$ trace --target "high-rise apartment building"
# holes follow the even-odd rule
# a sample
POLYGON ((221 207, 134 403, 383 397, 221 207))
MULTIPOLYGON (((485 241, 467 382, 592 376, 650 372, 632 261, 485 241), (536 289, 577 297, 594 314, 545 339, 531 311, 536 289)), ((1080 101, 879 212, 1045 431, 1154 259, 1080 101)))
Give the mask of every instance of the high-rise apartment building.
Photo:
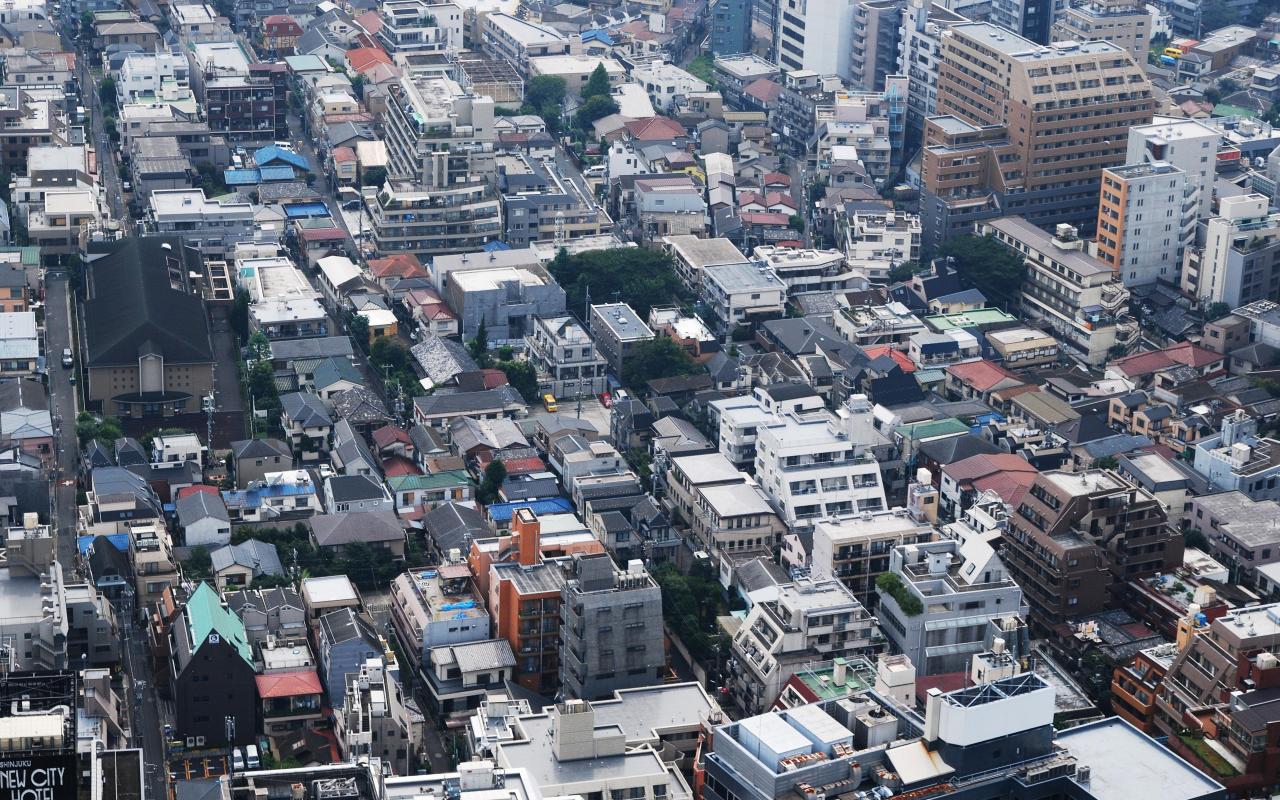
POLYGON ((1183 546, 1182 536, 1168 527, 1165 510, 1154 496, 1110 471, 1094 470, 1073 473, 1055 470, 1040 474, 1009 520, 1009 529, 1001 556, 1010 573, 1022 589, 1034 624, 1045 630, 1074 617, 1098 612, 1108 607, 1113 585, 1146 575, 1169 570, 1182 562, 1183 546))
POLYGON ((1156 116, 1150 124, 1132 127, 1127 134, 1127 148, 1124 164, 1163 162, 1182 170, 1187 176, 1188 183, 1197 191, 1197 217, 1208 218, 1212 212, 1213 186, 1216 179, 1217 153, 1222 134, 1213 127, 1198 120, 1156 116))
POLYGON ((388 184, 367 203, 374 226, 373 243, 380 254, 408 252, 426 256, 479 250, 488 241, 500 238, 503 232, 500 201, 495 190, 493 99, 466 93, 454 80, 405 76, 392 90, 384 117, 388 155, 388 184))
POLYGON ((955 25, 942 36, 936 115, 926 120, 922 171, 923 185, 922 216, 927 244, 936 246, 950 236, 970 233, 975 222, 1002 214, 1017 214, 1042 227, 1066 223, 1085 231, 1095 226, 1101 169, 1123 164, 1129 127, 1150 122, 1154 105, 1152 87, 1141 68, 1124 49, 1107 42, 1059 43, 1044 47, 988 22, 955 25))
POLYGON ((902 12, 901 32, 898 38, 898 72, 907 76, 909 81, 907 97, 907 126, 918 134, 923 131, 924 120, 936 113, 938 66, 941 50, 941 36, 953 25, 968 23, 969 19, 943 5, 925 0, 908 0, 902 12))
POLYGON ((780 0, 775 39, 778 63, 784 71, 807 70, 823 74, 834 74, 846 79, 851 77, 855 3, 848 0, 780 0))
POLYGON ((883 90, 886 76, 897 71, 898 44, 901 33, 903 5, 899 0, 862 0, 854 4, 854 15, 849 79, 854 86, 866 91, 883 90))
POLYGON ((1164 162, 1132 164, 1103 170, 1097 226, 1097 257, 1118 272, 1125 286, 1131 287, 1159 282, 1177 283, 1185 247, 1194 242, 1198 192, 1181 169, 1164 162))
POLYGON ((750 51, 752 40, 751 32, 753 4, 752 0, 716 0, 710 7, 710 49, 714 55, 733 55, 750 51))
POLYGON ((630 561, 625 570, 617 569, 609 553, 576 554, 565 563, 566 579, 562 590, 560 671, 564 693, 574 698, 592 700, 612 694, 615 690, 649 686, 659 683, 666 664, 662 611, 661 590, 638 559, 630 561))
POLYGON ((1033 42, 1043 45, 1050 42, 1055 21, 1065 8, 1067 0, 992 0, 990 11, 986 18, 990 22, 1015 33, 1033 42))
POLYGON ((1053 26, 1052 35, 1053 41, 1108 41, 1129 51, 1137 63, 1146 61, 1151 32, 1152 19, 1144 4, 1133 0, 1086 0, 1063 9, 1053 26))
POLYGON ((1234 308, 1260 300, 1272 299, 1280 295, 1280 213, 1271 212, 1269 199, 1263 194, 1250 194, 1220 199, 1218 215, 1203 223, 1205 230, 1203 247, 1192 248, 1182 265, 1181 288, 1207 305, 1220 302, 1234 308))

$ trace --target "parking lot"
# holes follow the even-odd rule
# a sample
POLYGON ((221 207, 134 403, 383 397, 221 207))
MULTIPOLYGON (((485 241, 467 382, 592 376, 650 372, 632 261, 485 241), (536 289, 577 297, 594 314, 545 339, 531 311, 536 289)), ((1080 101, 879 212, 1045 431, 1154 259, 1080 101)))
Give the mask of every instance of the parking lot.
MULTIPOLYGON (((590 421, 602 437, 607 437, 610 429, 610 410, 604 407, 597 397, 582 398, 580 418, 590 421)), ((557 400, 558 410, 554 414, 547 412, 541 404, 534 404, 529 406, 529 423, 526 428, 531 433, 535 426, 537 419, 553 416, 568 417, 578 417, 578 401, 573 399, 557 400)))

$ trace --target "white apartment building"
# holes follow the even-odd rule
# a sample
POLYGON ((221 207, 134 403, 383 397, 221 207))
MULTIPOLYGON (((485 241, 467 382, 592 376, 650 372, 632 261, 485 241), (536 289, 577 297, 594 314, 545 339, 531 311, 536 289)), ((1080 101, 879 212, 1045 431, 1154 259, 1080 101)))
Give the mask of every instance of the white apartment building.
POLYGON ((374 224, 373 241, 378 253, 410 252, 424 256, 479 251, 485 243, 502 235, 501 204, 494 185, 494 104, 490 97, 468 94, 455 81, 445 78, 414 78, 406 74, 395 90, 397 101, 389 104, 385 118, 389 184, 366 204, 374 224))
POLYGON ((1254 193, 1240 196, 1220 198, 1218 215, 1208 220, 1204 247, 1191 249, 1183 265, 1181 288, 1207 305, 1220 302, 1228 304, 1232 308, 1280 296, 1280 213, 1273 213, 1266 195, 1254 193))
POLYGON ((630 74, 632 80, 644 87, 655 108, 662 112, 670 111, 676 97, 683 97, 695 92, 704 92, 708 90, 707 83, 675 65, 665 61, 656 60, 634 66, 630 74))
POLYGON ((750 396, 726 398, 709 403, 708 417, 713 427, 718 430, 718 449, 737 469, 754 470, 758 427, 783 413, 803 413, 821 410, 825 405, 823 398, 807 386, 795 384, 780 384, 756 387, 750 396))
POLYGON ((774 50, 784 71, 808 70, 823 75, 837 75, 845 79, 852 79, 852 40, 854 29, 855 4, 844 0, 780 0, 778 5, 779 17, 775 35, 774 50))
POLYGON ((172 89, 190 89, 190 68, 185 55, 166 52, 128 54, 122 63, 116 83, 117 102, 120 107, 133 103, 145 103, 153 101, 172 89))
POLYGON ((422 741, 423 716, 407 706, 394 654, 390 652, 365 659, 358 672, 346 674, 347 691, 341 707, 335 715, 335 734, 343 757, 351 763, 363 758, 378 758, 398 776, 412 775, 417 763, 422 741))
POLYGON ((571 47, 567 38, 551 27, 524 20, 506 13, 489 13, 484 16, 482 35, 485 50, 491 55, 507 62, 522 75, 529 73, 530 59, 536 57, 567 54, 571 47))
POLYGON ((908 77, 907 108, 908 123, 914 130, 922 130, 925 117, 936 115, 937 87, 942 36, 951 26, 971 21, 960 13, 930 0, 908 0, 903 9, 899 39, 898 72, 908 77))
POLYGON ((810 412, 787 412, 757 427, 755 477, 789 528, 810 528, 820 518, 884 509, 888 506, 879 464, 870 450, 884 439, 871 423, 870 414, 855 414, 839 417, 824 409, 810 412))
POLYGON ((1219 131, 1200 121, 1175 117, 1155 116, 1150 124, 1130 127, 1125 164, 1164 162, 1183 171, 1197 195, 1197 217, 1206 218, 1211 215, 1214 183, 1216 176, 1217 154, 1222 137, 1219 131))
POLYGON ((607 363, 596 347, 590 335, 573 317, 565 315, 546 318, 536 318, 532 330, 525 336, 525 342, 538 373, 540 392, 552 394, 557 399, 590 398, 605 391, 607 363))
POLYGON ((1056 234, 1049 234, 1021 217, 1011 216, 980 222, 976 228, 980 235, 989 235, 1024 259, 1027 267, 1021 294, 1021 309, 1024 320, 1051 331, 1069 352, 1091 365, 1101 365, 1108 359, 1110 348, 1118 344, 1127 347, 1137 340, 1140 332, 1137 324, 1127 313, 1129 294, 1116 271, 1107 264, 1083 251, 1083 243, 1072 228, 1065 226, 1056 234))
POLYGON ((203 3, 194 4, 174 4, 170 6, 173 27, 183 41, 187 44, 230 42, 235 40, 235 34, 226 18, 217 15, 211 6, 203 3))
POLYGON ((166 235, 180 235, 188 245, 200 249, 207 254, 225 255, 233 250, 236 244, 255 241, 256 224, 253 204, 212 200, 206 197, 203 189, 174 189, 152 191, 147 212, 148 223, 155 233, 166 235))
POLYGON ((908 261, 919 261, 922 228, 919 216, 887 210, 861 208, 843 218, 841 243, 850 269, 863 274, 867 280, 876 283, 888 283, 890 271, 896 266, 908 261))
POLYGON ((868 284, 867 275, 849 268, 844 252, 837 250, 797 249, 762 245, 754 248, 753 255, 755 260, 766 265, 785 285, 789 294, 804 292, 828 292, 866 289, 868 284))
MULTIPOLYGON (((890 553, 899 545, 929 542, 934 538, 932 521, 922 513, 914 513, 904 507, 823 520, 814 525, 812 550, 809 556, 809 566, 813 577, 839 580, 864 603, 870 603, 875 595, 875 581, 878 576, 890 570, 890 553)), ((933 509, 937 508, 935 491, 933 509)))
POLYGON ((380 14, 382 25, 377 34, 378 39, 390 54, 401 52, 419 54, 428 53, 455 52, 464 48, 464 12, 460 7, 451 3, 426 0, 387 0, 381 4, 380 14))
POLYGON ((867 655, 880 648, 884 641, 874 618, 843 584, 834 580, 806 578, 779 586, 777 599, 755 603, 733 638, 731 648, 735 663, 729 682, 737 692, 738 704, 750 713, 762 712, 778 696, 784 684, 805 664, 867 655))
POLYGON ((782 316, 787 298, 787 287, 770 268, 762 264, 743 263, 709 266, 702 270, 703 281, 702 288, 703 297, 710 306, 721 331, 729 331, 740 325, 750 325, 754 322, 782 316))
POLYGON ((1197 190, 1188 180, 1185 172, 1165 162, 1148 162, 1103 169, 1097 235, 1098 258, 1116 268, 1127 287, 1174 281, 1179 277, 1186 247, 1195 241, 1196 213, 1199 207, 1197 190))

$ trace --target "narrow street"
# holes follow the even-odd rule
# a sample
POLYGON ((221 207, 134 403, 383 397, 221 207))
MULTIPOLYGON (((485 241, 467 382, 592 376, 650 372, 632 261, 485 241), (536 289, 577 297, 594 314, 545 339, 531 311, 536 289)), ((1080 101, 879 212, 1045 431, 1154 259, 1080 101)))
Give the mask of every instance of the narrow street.
MULTIPOLYGON (((45 341, 47 362, 49 366, 50 409, 57 434, 57 463, 53 475, 55 481, 53 506, 55 518, 52 522, 57 533, 59 561, 69 573, 77 564, 76 535, 76 481, 79 455, 75 424, 78 407, 77 396, 78 386, 71 385, 71 377, 77 370, 62 367, 61 360, 64 348, 72 347, 70 293, 66 276, 62 271, 51 271, 46 274, 45 341)), ((77 353, 77 367, 81 362, 77 353)))

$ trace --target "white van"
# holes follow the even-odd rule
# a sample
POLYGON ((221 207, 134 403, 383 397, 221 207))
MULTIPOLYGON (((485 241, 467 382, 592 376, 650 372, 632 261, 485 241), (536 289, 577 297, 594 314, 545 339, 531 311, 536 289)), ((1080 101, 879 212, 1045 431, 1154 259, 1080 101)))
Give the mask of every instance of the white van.
POLYGON ((232 751, 232 768, 233 772, 242 772, 245 768, 245 762, 243 752, 240 747, 235 747, 232 751))
POLYGON ((244 747, 245 755, 245 760, 246 768, 250 770, 259 769, 261 764, 258 748, 256 744, 249 744, 244 747))

